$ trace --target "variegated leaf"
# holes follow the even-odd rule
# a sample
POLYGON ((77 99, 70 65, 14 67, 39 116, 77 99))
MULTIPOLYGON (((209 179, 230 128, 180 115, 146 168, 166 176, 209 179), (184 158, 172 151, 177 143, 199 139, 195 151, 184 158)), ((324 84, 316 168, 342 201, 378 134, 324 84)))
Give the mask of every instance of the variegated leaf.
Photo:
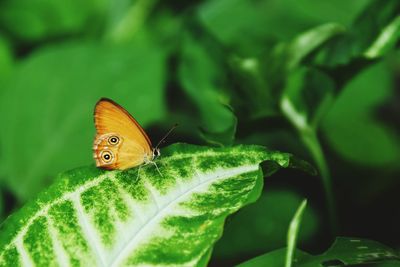
POLYGON ((163 151, 165 155, 156 161, 162 176, 152 164, 141 167, 140 174, 137 168, 125 171, 104 171, 91 167, 76 169, 62 174, 50 188, 5 221, 0 232, 0 265, 5 266, 195 266, 206 266, 213 246, 222 233, 225 218, 247 204, 256 200, 261 192, 263 179, 259 164, 264 161, 270 161, 271 170, 276 170, 277 166, 289 167, 291 157, 289 154, 267 151, 264 147, 254 146, 238 146, 230 148, 212 148, 181 144, 171 146, 163 151))

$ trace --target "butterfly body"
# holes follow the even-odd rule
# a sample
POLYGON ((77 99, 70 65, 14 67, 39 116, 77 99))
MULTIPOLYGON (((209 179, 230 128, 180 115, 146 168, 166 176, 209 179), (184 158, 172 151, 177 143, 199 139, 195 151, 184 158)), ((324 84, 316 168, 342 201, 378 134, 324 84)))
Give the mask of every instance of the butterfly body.
POLYGON ((153 148, 150 140, 147 135, 137 121, 122 107, 110 99, 103 98, 96 103, 94 115, 95 124, 97 133, 94 142, 93 149, 96 166, 105 169, 118 169, 122 170, 138 166, 144 164, 153 163, 154 160, 160 153, 158 148, 153 148))

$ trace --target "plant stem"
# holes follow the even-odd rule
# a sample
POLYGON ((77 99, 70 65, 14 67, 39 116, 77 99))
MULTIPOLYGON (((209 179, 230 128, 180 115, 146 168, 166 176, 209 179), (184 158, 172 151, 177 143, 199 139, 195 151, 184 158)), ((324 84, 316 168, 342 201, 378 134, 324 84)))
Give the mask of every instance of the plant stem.
POLYGON ((302 140, 305 145, 309 151, 317 167, 321 177, 325 193, 329 216, 329 220, 331 225, 331 230, 334 235, 337 230, 337 225, 336 210, 332 186, 330 171, 323 152, 318 138, 314 129, 309 129, 307 130, 303 130, 299 132, 302 140))
POLYGON ((327 163, 315 129, 308 124, 306 116, 298 111, 288 97, 284 96, 283 95, 281 103, 281 110, 284 115, 288 120, 295 128, 298 132, 304 144, 310 153, 314 161, 317 166, 319 172, 322 179, 322 183, 324 188, 326 201, 328 208, 330 227, 332 234, 335 234, 337 229, 337 223, 335 203, 333 194, 331 178, 329 168, 327 163))

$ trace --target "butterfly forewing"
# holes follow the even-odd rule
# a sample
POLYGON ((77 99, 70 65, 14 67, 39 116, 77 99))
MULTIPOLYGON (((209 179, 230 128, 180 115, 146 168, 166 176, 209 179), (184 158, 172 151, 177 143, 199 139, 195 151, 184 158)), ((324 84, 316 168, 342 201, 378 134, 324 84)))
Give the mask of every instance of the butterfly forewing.
POLYGON ((94 156, 98 167, 109 169, 124 169, 136 166, 142 164, 146 159, 151 160, 152 154, 152 146, 148 137, 142 128, 134 118, 123 108, 111 100, 107 99, 102 99, 96 103, 94 117, 97 134, 94 143, 94 156))

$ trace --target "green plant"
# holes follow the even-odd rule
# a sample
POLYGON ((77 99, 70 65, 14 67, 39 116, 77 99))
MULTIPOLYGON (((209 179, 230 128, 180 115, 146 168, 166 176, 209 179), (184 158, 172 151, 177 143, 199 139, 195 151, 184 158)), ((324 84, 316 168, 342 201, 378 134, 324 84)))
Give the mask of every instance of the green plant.
MULTIPOLYGON (((8 243, 10 238, 43 203, 52 203, 59 191, 78 189, 78 184, 60 190, 66 181, 84 182, 106 174, 91 167, 68 172, 53 180, 57 173, 93 163, 91 148, 93 140, 92 107, 100 97, 109 97, 126 107, 144 127, 155 143, 177 121, 180 125, 168 141, 210 145, 214 148, 175 146, 167 149, 165 160, 175 150, 195 156, 198 150, 227 151, 238 149, 255 149, 254 144, 267 147, 269 151, 287 151, 311 163, 317 171, 293 157, 287 158, 294 165, 285 166, 309 170, 307 174, 287 168, 270 177, 280 166, 272 161, 263 162, 266 187, 262 187, 260 175, 252 197, 226 212, 217 224, 219 233, 198 248, 203 258, 199 265, 230 266, 255 258, 247 263, 272 262, 276 265, 308 266, 336 264, 359 264, 376 260, 396 265, 400 218, 397 213, 399 164, 400 157, 398 91, 400 72, 399 34, 400 30, 400 2, 396 0, 339 0, 331 1, 309 0, 204 0, 188 1, 120 0, 113 1, 95 0, 71 1, 67 3, 42 0, 19 1, 5 0, 0 3, 0 199, 0 215, 4 219, 14 213, 4 224, 0 236, 0 244, 8 243), (306 197, 307 207, 295 222, 302 225, 290 234, 292 242, 286 243, 287 231, 294 213, 306 197), (361 253, 350 241, 355 239, 372 250, 362 254, 366 261, 358 261, 353 258, 361 253), (333 249, 322 255, 314 256, 325 250, 337 236, 359 236, 359 238, 339 238, 333 249), (394 248, 390 249, 379 243, 361 238, 375 239, 394 248), (368 257, 378 252, 378 258, 368 257), (40 197, 32 200, 41 191, 40 197)), ((147 165, 145 181, 163 180, 147 165)), ((224 165, 232 154, 208 161, 210 169, 215 163, 224 165)), ((138 181, 134 170, 125 172, 131 183, 138 181)), ((93 210, 106 210, 92 202, 93 210)), ((13 249, 3 254, 13 257, 13 249)), ((32 227, 40 234, 43 228, 32 227)), ((285 158, 289 154, 275 152, 285 158)), ((50 242, 38 242, 44 247, 50 242)), ((120 172, 109 172, 117 177, 120 172)), ((102 191, 97 197, 105 198, 102 191)))
POLYGON ((102 171, 93 167, 80 168, 61 174, 53 186, 46 190, 36 199, 5 221, 1 234, 1 265, 9 265, 18 263, 24 266, 34 264, 39 266, 60 265, 83 265, 112 266, 145 264, 157 266, 168 265, 195 266, 206 266, 214 243, 221 235, 226 217, 246 205, 257 200, 261 193, 263 185, 263 176, 259 164, 267 160, 266 173, 271 174, 280 168, 299 167, 306 170, 310 168, 306 163, 295 159, 289 154, 268 151, 261 146, 239 146, 222 149, 217 149, 181 144, 176 144, 165 150, 165 156, 157 162, 162 174, 162 178, 152 165, 145 166, 139 174, 137 168, 125 171, 102 171))

